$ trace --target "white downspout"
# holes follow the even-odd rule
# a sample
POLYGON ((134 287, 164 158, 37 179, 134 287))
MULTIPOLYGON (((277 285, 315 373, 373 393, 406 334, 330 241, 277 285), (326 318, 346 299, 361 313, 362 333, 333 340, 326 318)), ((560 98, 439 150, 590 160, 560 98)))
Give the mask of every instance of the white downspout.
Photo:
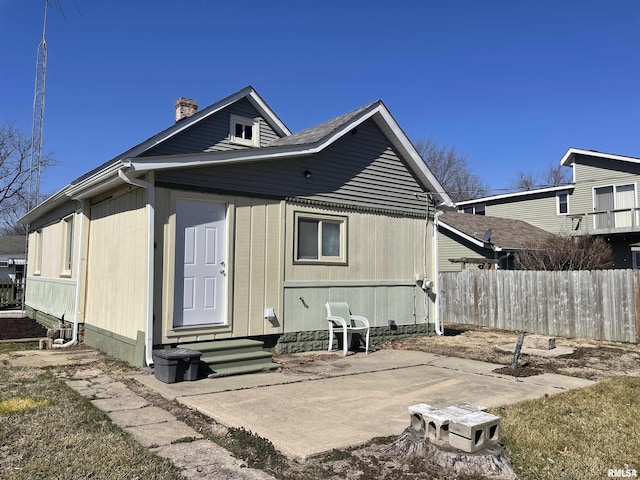
POLYGON ((434 214, 434 240, 433 244, 434 248, 434 285, 433 290, 435 294, 434 316, 435 330, 436 334, 440 336, 444 334, 440 323, 439 308, 439 280, 438 247, 438 218, 444 212, 439 211, 434 214))
POLYGON ((81 267, 82 255, 83 239, 84 215, 81 208, 79 235, 76 264, 76 283, 75 306, 75 311, 73 325, 72 339, 64 344, 53 344, 52 349, 66 348, 78 344, 78 334, 79 324, 78 320, 81 285, 81 267))
POLYGON ((153 282, 154 276, 154 220, 155 190, 153 184, 139 179, 128 178, 123 169, 118 169, 118 176, 127 183, 133 185, 143 188, 147 190, 147 229, 148 241, 147 262, 148 266, 147 275, 147 303, 146 312, 147 318, 146 322, 145 343, 145 360, 148 367, 153 364, 152 352, 153 344, 153 290, 154 286, 153 282))

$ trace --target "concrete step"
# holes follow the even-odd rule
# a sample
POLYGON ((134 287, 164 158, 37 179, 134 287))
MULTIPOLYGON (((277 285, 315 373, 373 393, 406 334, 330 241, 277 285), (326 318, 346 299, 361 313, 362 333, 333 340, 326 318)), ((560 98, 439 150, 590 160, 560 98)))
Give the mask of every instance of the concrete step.
POLYGON ((264 361, 271 361, 272 356, 271 352, 263 350, 259 351, 241 351, 233 350, 229 352, 203 352, 201 358, 201 362, 211 365, 243 364, 249 362, 256 362, 260 363, 264 361))
POLYGON ((272 352, 264 349, 263 341, 247 339, 229 339, 225 340, 180 344, 180 348, 188 348, 202 352, 200 367, 200 374, 212 377, 235 375, 276 369, 280 366, 272 362, 272 352))
POLYGON ((225 352, 233 350, 254 351, 259 351, 263 350, 263 342, 261 341, 248 339, 228 339, 224 340, 187 343, 180 344, 180 348, 185 348, 197 350, 203 352, 216 352, 221 351, 225 352))
POLYGON ((262 363, 256 363, 249 365, 234 366, 222 368, 218 367, 206 376, 210 378, 215 378, 236 375, 255 373, 274 370, 280 367, 280 365, 272 362, 266 362, 262 363))

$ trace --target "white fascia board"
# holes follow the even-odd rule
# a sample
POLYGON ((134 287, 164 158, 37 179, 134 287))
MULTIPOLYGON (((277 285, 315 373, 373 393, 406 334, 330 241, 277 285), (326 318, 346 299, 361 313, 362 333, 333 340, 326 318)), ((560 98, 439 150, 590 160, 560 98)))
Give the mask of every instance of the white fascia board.
POLYGON ((595 151, 579 149, 575 148, 570 148, 565 154, 561 160, 560 164, 563 166, 568 166, 574 163, 573 160, 573 155, 577 154, 589 156, 599 158, 603 158, 607 159, 627 162, 632 163, 640 163, 640 158, 625 156, 621 155, 604 153, 595 151))
POLYGON ((219 152, 208 152, 189 154, 164 155, 134 158, 125 159, 125 165, 138 172, 171 168, 203 166, 214 164, 237 163, 260 160, 269 160, 288 157, 293 157, 318 153, 378 112, 378 106, 362 113, 324 139, 321 143, 297 145, 288 145, 280 147, 267 147, 219 152))
MULTIPOLYGON (((461 237, 483 248, 487 248, 484 242, 465 233, 447 224, 440 219, 437 226, 441 226, 448 230, 452 233, 461 237)), ((501 251, 504 249, 501 247, 493 245, 493 249, 496 251, 501 251)))
POLYGON ((272 122, 273 126, 275 126, 279 133, 283 136, 290 136, 291 132, 275 113, 269 107, 259 94, 253 89, 251 89, 251 92, 248 97, 249 100, 260 113, 265 117, 272 122))
POLYGON ((142 172, 153 170, 159 170, 183 167, 195 167, 222 164, 240 163, 259 160, 265 160, 288 157, 292 157, 316 153, 319 148, 294 149, 290 147, 275 148, 265 147, 265 148, 217 152, 208 152, 192 154, 180 154, 129 158, 124 160, 124 166, 129 167, 131 171, 142 172))
POLYGON ((101 184, 115 176, 117 179, 117 170, 123 167, 123 162, 119 160, 74 185, 69 185, 65 190, 67 196, 73 199, 77 199, 86 198, 91 191, 93 191, 93 187, 101 184))
POLYGON ((64 203, 69 199, 66 193, 67 186, 52 195, 43 202, 32 209, 17 221, 24 224, 28 224, 54 208, 64 203))
POLYGON ((437 179, 435 177, 404 132, 384 104, 380 101, 380 105, 376 109, 392 132, 400 146, 406 153, 412 161, 414 165, 426 178, 430 186, 445 205, 450 206, 454 206, 453 202, 437 179))
POLYGON ((461 206, 488 202, 490 201, 522 196, 551 192, 561 191, 573 189, 576 186, 573 184, 567 184, 558 186, 539 189, 529 190, 492 196, 471 200, 457 202, 456 205, 461 206))

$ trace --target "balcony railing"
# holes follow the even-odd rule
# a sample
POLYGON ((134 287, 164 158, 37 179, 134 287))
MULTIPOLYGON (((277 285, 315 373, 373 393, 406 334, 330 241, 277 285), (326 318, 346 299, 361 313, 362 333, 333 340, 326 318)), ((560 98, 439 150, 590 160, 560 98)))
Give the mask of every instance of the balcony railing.
POLYGON ((565 230, 572 235, 605 234, 635 232, 640 232, 640 208, 627 208, 625 209, 619 209, 603 211, 599 211, 577 214, 569 214, 565 216, 565 230))

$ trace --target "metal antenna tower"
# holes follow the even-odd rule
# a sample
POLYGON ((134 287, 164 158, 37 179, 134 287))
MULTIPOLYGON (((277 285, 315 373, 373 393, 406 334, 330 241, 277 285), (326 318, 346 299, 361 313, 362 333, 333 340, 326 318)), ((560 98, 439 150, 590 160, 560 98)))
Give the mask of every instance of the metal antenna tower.
POLYGON ((40 180, 42 160, 43 128, 44 118, 47 56, 46 29, 49 0, 45 0, 44 21, 42 39, 39 44, 37 50, 36 68, 33 107, 32 132, 30 153, 29 188, 28 211, 38 205, 40 198, 40 180), (34 174, 35 176, 35 186, 34 183, 34 174), (35 195, 33 190, 35 187, 35 195))

